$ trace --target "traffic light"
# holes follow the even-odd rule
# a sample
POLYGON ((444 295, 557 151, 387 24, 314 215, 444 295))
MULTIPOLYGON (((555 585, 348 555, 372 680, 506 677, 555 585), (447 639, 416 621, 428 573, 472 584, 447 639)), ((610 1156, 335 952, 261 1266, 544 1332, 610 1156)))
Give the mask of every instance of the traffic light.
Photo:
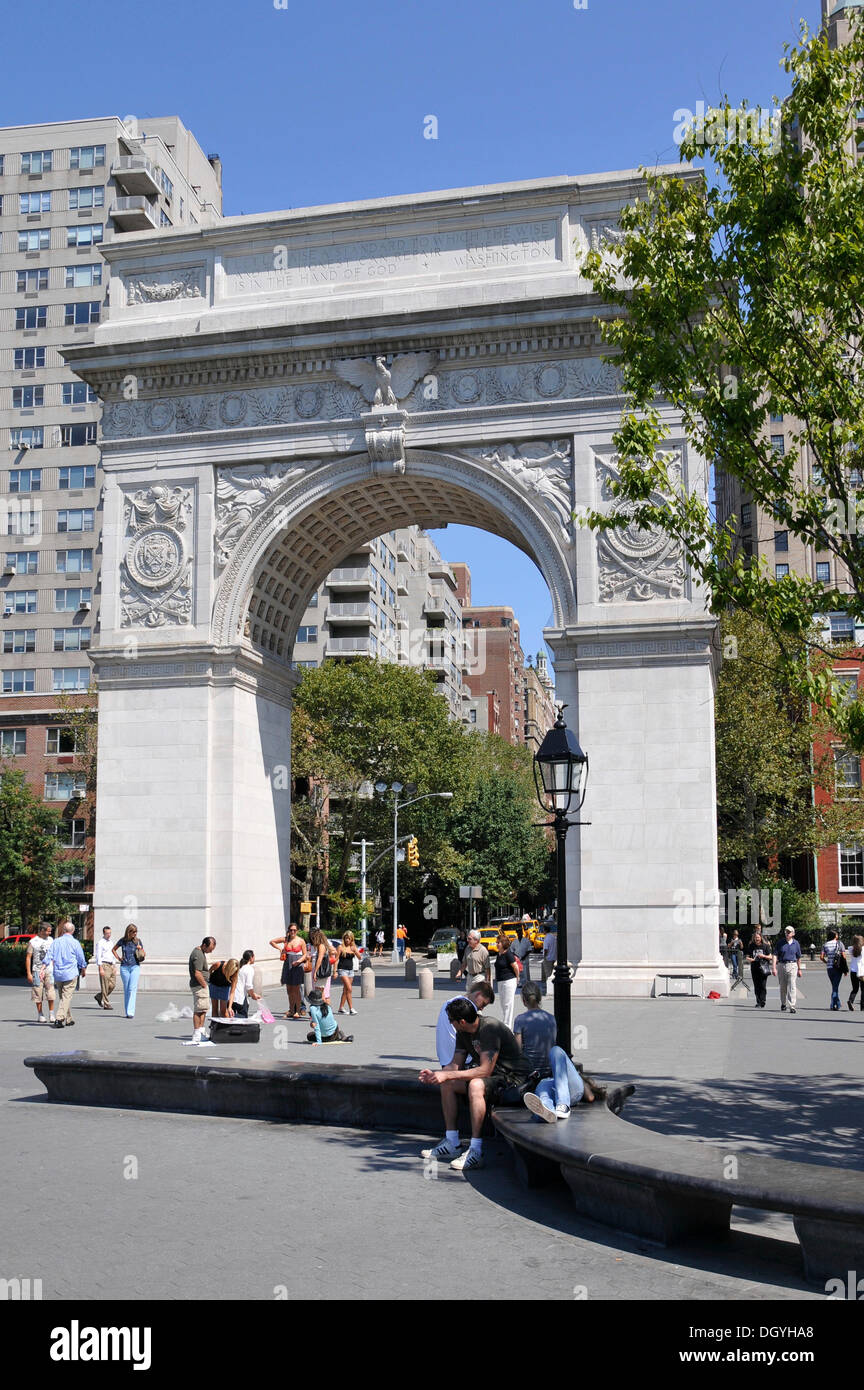
POLYGON ((419 851, 417 837, 413 835, 409 840, 407 846, 407 862, 410 867, 419 867, 419 851))

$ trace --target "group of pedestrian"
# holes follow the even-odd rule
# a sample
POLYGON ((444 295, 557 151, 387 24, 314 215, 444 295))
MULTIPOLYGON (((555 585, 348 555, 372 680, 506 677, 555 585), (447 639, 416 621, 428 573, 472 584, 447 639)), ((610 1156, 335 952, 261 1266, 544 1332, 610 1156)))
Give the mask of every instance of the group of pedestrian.
MULTIPOLYGON (((749 964, 756 998, 755 1007, 764 1008, 767 1002, 767 981, 772 975, 778 978, 781 1012, 797 1013, 797 985, 802 976, 802 952, 793 927, 784 928, 783 939, 776 945, 757 927, 745 950, 745 960, 749 964)), ((849 975, 851 987, 847 1008, 854 1011, 856 996, 860 996, 859 1010, 864 1011, 864 967, 862 953, 864 949, 864 936, 854 935, 847 950, 836 930, 830 929, 819 957, 825 966, 830 986, 830 1011, 841 1010, 839 990, 844 976, 849 975)))
MULTIPOLYGON (((25 960, 25 971, 37 1012, 37 1021, 59 1028, 73 1026, 72 997, 80 981, 86 977, 87 964, 82 947, 74 935, 75 925, 69 920, 59 923, 57 938, 52 937, 53 928, 50 922, 43 921, 28 944, 25 960), (47 1018, 43 1009, 46 1002, 49 1008, 47 1018)), ((112 929, 106 926, 94 949, 93 958, 99 974, 99 989, 95 1000, 102 1009, 114 1010, 109 998, 116 986, 118 966, 123 987, 125 1016, 134 1017, 140 968, 147 955, 134 925, 130 923, 116 945, 112 940, 112 929)))
MULTIPOLYGON (((440 1011, 436 1031, 437 1070, 425 1069, 419 1075, 421 1083, 440 1087, 445 1136, 437 1146, 420 1151, 424 1160, 447 1161, 454 1170, 465 1171, 484 1167, 482 1130, 489 1105, 525 1105, 537 1119, 552 1123, 568 1118, 572 1106, 583 1101, 592 1102, 606 1094, 602 1088, 584 1078, 563 1049, 556 1045, 556 1019, 541 1007, 542 993, 538 983, 525 983, 520 993, 525 1009, 514 1021, 513 1028, 483 1013, 496 997, 488 980, 469 977, 467 993, 447 1000, 440 1011), (458 1113, 460 1095, 467 1097, 471 1134, 469 1147, 463 1154, 460 1149, 458 1113)), ((471 948, 470 933, 466 957, 471 948)))
POLYGON ((245 950, 240 959, 215 960, 216 939, 208 936, 191 952, 188 963, 190 988, 192 995, 193 1027, 192 1037, 184 1045, 213 1046, 204 1035, 208 1010, 214 1018, 247 1018, 249 1014, 249 1001, 261 1001, 262 996, 254 989, 255 953, 250 949, 245 950))

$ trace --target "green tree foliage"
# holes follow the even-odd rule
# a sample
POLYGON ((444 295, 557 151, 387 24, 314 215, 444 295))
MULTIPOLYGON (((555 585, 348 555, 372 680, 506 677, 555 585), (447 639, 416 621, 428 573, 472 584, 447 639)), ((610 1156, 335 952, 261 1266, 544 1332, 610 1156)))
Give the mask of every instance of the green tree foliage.
POLYGON ((864 809, 861 795, 829 802, 836 785, 831 731, 824 713, 812 705, 791 674, 783 652, 766 625, 747 613, 728 614, 723 621, 724 648, 735 656, 724 661, 719 679, 716 703, 716 724, 719 861, 735 882, 758 889, 761 871, 767 871, 777 859, 820 850, 835 842, 860 838, 864 809))
MULTIPOLYGON (((854 156, 864 134, 864 25, 857 25, 850 45, 832 51, 824 34, 812 38, 803 26, 801 46, 787 51, 783 66, 791 76, 791 94, 774 118, 760 139, 750 113, 725 102, 692 127, 681 145, 682 160, 709 160, 712 175, 647 176, 647 194, 621 213, 621 239, 586 254, 586 272, 596 292, 619 310, 605 326, 629 405, 615 439, 622 471, 618 494, 626 503, 612 524, 659 528, 678 540, 694 571, 706 582, 716 614, 730 605, 761 615, 782 642, 797 683, 831 712, 847 743, 864 750, 864 704, 841 706, 828 670, 815 670, 803 647, 813 639, 813 614, 842 610, 864 620, 864 375, 861 349, 864 277, 864 163, 854 156), (742 484, 747 495, 777 518, 777 526, 835 556, 852 578, 850 593, 796 574, 780 579, 736 551, 736 522, 718 526, 707 502, 680 489, 668 468, 668 431, 656 402, 663 398, 680 412, 688 440, 702 456, 742 484), (796 419, 795 448, 780 456, 770 447, 770 414, 796 419), (811 481, 795 479, 795 461, 805 445, 817 471, 811 481)), ((607 527, 609 520, 593 514, 588 524, 607 527)))
POLYGON ((0 784, 0 919, 5 924, 7 934, 23 931, 45 916, 52 917, 64 910, 59 878, 63 863, 55 832, 60 817, 36 797, 21 771, 3 766, 0 784))

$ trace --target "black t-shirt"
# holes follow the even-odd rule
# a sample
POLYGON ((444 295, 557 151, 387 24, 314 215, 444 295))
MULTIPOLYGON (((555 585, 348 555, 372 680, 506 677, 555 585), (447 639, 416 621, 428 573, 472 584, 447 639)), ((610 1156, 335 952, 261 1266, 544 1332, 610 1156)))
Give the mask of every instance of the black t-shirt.
POLYGON ((522 1082, 530 1075, 531 1067, 521 1050, 512 1031, 499 1020, 481 1015, 478 1030, 473 1036, 457 1030, 456 1051, 466 1051, 478 1066, 482 1060, 482 1053, 498 1053, 493 1076, 522 1082))
POLYGON ((495 958, 495 980, 498 982, 515 979, 516 977, 512 968, 515 958, 513 948, 509 947, 505 953, 499 950, 495 958))
POLYGON ((763 938, 762 943, 756 943, 753 939, 749 942, 746 948, 746 953, 747 957, 755 957, 757 964, 761 959, 763 971, 770 964, 770 959, 773 954, 771 944, 763 938))

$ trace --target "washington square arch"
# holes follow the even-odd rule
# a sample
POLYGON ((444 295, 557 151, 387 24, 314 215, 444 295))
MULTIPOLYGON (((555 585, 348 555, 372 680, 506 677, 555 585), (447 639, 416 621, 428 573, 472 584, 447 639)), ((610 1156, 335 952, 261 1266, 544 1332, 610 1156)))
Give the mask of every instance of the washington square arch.
MULTIPOLYGON (((550 587, 554 620, 544 637, 553 654, 557 690, 591 763, 586 827, 568 836, 569 934, 575 994, 648 996, 663 971, 702 974, 705 988, 727 989, 711 912, 680 922, 682 891, 709 897, 717 882, 713 740, 714 622, 680 556, 663 537, 627 529, 597 535, 572 521, 579 508, 608 506, 617 464, 612 441, 622 407, 617 373, 602 361, 597 301, 578 269, 581 252, 615 229, 619 209, 640 193, 636 172, 465 189, 239 218, 179 233, 127 235, 103 248, 110 268, 110 315, 90 343, 68 349, 68 360, 105 402, 101 629, 92 656, 99 687, 99 816, 95 884, 96 932, 133 911, 156 975, 181 977, 190 948, 210 933, 225 956, 252 946, 266 957, 290 910, 290 727, 294 636, 310 594, 359 545, 394 527, 470 524, 504 537, 532 557, 550 587)), ((705 491, 708 469, 687 444, 675 412, 665 409, 669 451, 685 485, 705 491)))

